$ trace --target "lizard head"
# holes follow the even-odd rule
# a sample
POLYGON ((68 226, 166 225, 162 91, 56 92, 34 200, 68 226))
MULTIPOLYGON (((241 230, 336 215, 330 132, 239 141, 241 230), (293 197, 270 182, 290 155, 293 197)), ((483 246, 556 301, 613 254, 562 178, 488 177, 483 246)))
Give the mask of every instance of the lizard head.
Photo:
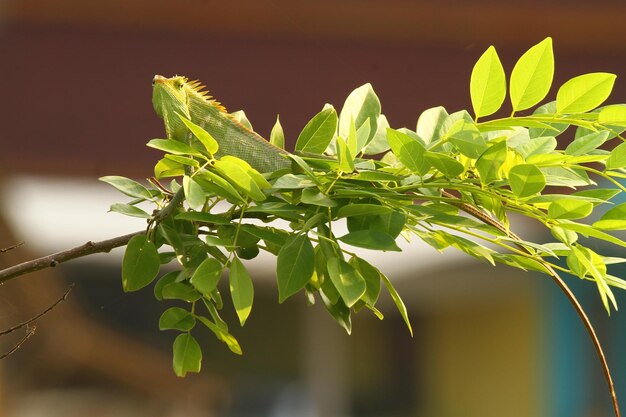
POLYGON ((168 134, 175 137, 178 131, 185 131, 185 127, 179 118, 179 114, 190 118, 188 102, 188 90, 186 87, 188 83, 188 79, 181 76, 176 76, 168 78, 159 75, 155 75, 152 82, 153 88, 152 102, 155 112, 164 120, 168 134))

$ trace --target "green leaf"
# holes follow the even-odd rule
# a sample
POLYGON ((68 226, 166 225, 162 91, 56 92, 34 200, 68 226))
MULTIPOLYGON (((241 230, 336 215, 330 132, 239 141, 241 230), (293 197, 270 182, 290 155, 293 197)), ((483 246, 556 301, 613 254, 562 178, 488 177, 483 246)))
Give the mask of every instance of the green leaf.
POLYGON ((366 288, 363 298, 367 304, 372 306, 375 305, 378 299, 380 291, 381 275, 380 271, 366 261, 358 257, 355 256, 351 257, 349 262, 353 267, 357 269, 361 276, 365 280, 366 288))
POLYGON ((612 105, 606 107, 601 110, 598 116, 598 122, 605 125, 609 126, 613 126, 626 127, 626 105, 612 105))
POLYGON ((388 251, 401 251, 401 249, 397 246, 393 237, 383 232, 375 230, 356 230, 358 231, 351 232, 337 239, 349 245, 368 249, 388 251))
POLYGON ((196 318, 214 333, 219 340, 225 343, 232 352, 238 355, 242 355, 242 351, 241 347, 235 337, 230 334, 219 326, 212 322, 208 319, 200 316, 196 316, 196 318))
POLYGON ((616 310, 617 308, 616 300, 606 280, 606 266, 600 256, 590 249, 580 246, 573 246, 571 254, 567 259, 568 265, 572 270, 576 272, 581 278, 588 274, 595 280, 599 292, 604 306, 610 315, 610 308, 608 303, 609 298, 616 310))
POLYGON ((230 224, 230 221, 221 216, 205 212, 190 211, 186 211, 179 214, 175 216, 175 219, 180 220, 186 220, 193 221, 215 225, 225 225, 230 224))
POLYGON ((348 308, 352 307, 365 293, 365 281, 359 272, 351 265, 342 259, 336 258, 332 258, 328 260, 327 268, 330 278, 341 297, 348 308))
POLYGON ((302 191, 301 202, 307 204, 311 204, 326 207, 333 207, 337 206, 337 202, 331 199, 327 196, 323 194, 316 189, 312 188, 307 188, 302 191))
POLYGON ((364 155, 373 155, 381 153, 387 151, 390 147, 387 140, 387 136, 386 131, 389 126, 386 116, 381 114, 378 118, 377 123, 377 129, 373 137, 369 141, 363 151, 364 155))
POLYGON ((470 93, 472 105, 476 118, 490 115, 494 113, 501 107, 506 95, 506 83, 504 70, 494 46, 490 46, 479 59, 473 68, 470 81, 470 93))
POLYGON ((137 182, 128 178, 119 176, 105 176, 98 179, 111 185, 121 192, 128 196, 136 198, 146 199, 150 199, 152 196, 150 192, 144 186, 137 182))
POLYGON ((518 146, 514 149, 525 159, 526 159, 533 155, 548 154, 552 153, 557 147, 557 140, 553 137, 547 137, 538 137, 530 139, 530 141, 524 144, 518 146))
POLYGON ((265 200, 266 197, 248 171, 241 166, 229 160, 218 160, 213 164, 216 170, 238 188, 250 197, 255 201, 260 201, 265 200))
POLYGON ((244 127, 249 130, 252 131, 254 130, 251 124, 244 111, 243 110, 239 110, 234 112, 230 113, 230 116, 236 121, 244 127))
POLYGON ((197 183, 194 179, 186 175, 183 178, 183 187, 185 195, 186 200, 189 206, 190 207, 196 210, 200 210, 203 208, 206 201, 206 194, 202 186, 197 183))
POLYGON ((310 120, 299 135, 295 147, 296 151, 320 154, 324 152, 331 141, 337 129, 338 119, 335 109, 331 106, 324 109, 310 120))
POLYGON ((426 151, 425 156, 428 162, 448 178, 454 178, 460 175, 464 170, 464 166, 454 158, 441 153, 430 152, 426 151))
POLYGON ((171 177, 180 176, 184 174, 184 166, 179 162, 172 160, 168 158, 163 158, 157 162, 154 169, 155 177, 159 179, 167 177, 171 177))
POLYGON ((601 204, 599 203, 607 202, 621 192, 619 189, 613 188, 596 188, 592 189, 586 190, 576 192, 571 195, 574 196, 586 197, 599 200, 599 201, 594 202, 594 205, 601 204))
POLYGON ((316 187, 316 183, 313 181, 306 175, 293 174, 289 173, 284 175, 280 177, 274 182, 273 187, 275 189, 299 189, 312 187, 316 187))
POLYGON ((285 141, 284 132, 279 120, 278 114, 276 121, 271 131, 270 136, 270 143, 279 148, 284 149, 285 147, 285 141))
POLYGON ((154 287, 153 292, 156 300, 162 301, 163 299, 162 291, 165 286, 175 282, 181 273, 181 271, 171 271, 162 276, 157 282, 154 287))
POLYGON ((147 219, 153 217, 147 213, 143 210, 133 205, 129 204, 115 203, 111 205, 109 212, 115 212, 129 216, 141 218, 145 218, 147 219))
POLYGON ((612 170, 626 167, 626 143, 621 143, 612 150, 608 159, 606 163, 606 167, 608 170, 612 170))
MULTIPOLYGON (((529 130, 529 134, 531 138, 537 138, 546 136, 551 137, 549 136, 555 137, 559 135, 565 131, 569 126, 568 124, 564 123, 553 123, 545 123, 549 126, 545 127, 531 127, 529 130)), ((557 108, 556 101, 551 101, 539 107, 533 112, 533 116, 553 116, 557 112, 556 109, 557 108)))
POLYGON ((194 176, 195 181, 199 184, 209 193, 217 195, 224 198, 232 203, 239 204, 243 203, 246 201, 230 182, 216 173, 209 170, 204 170, 194 176))
POLYGON ((429 170, 430 166, 425 156, 426 150, 419 142, 406 134, 390 128, 387 131, 387 138, 393 152, 406 168, 419 175, 423 175, 429 170))
POLYGON ((159 256, 156 248, 154 244, 148 240, 146 236, 142 235, 137 235, 130 239, 127 245, 122 264, 122 283, 124 292, 136 291, 146 286, 152 282, 158 273, 160 266, 159 256))
POLYGON ((377 131, 377 124, 381 111, 380 101, 376 95, 371 84, 367 83, 350 93, 345 102, 340 113, 339 120, 338 132, 343 138, 347 137, 349 133, 351 120, 354 120, 355 126, 357 130, 365 123, 369 120, 370 128, 370 141, 377 131))
POLYGON ((307 235, 303 234, 289 240, 281 249, 277 258, 277 279, 279 294, 279 303, 284 302, 287 298, 300 291, 309 281, 313 275, 314 267, 314 249, 307 235))
POLYGON ((546 187, 546 180, 543 174, 535 165, 529 164, 521 164, 513 167, 509 172, 509 181, 511 189, 516 196, 520 198, 527 197, 541 192, 546 187))
POLYGON ((182 308, 176 307, 171 307, 162 314, 159 320, 159 330, 172 330, 189 331, 195 326, 196 320, 190 312, 182 308))
POLYGON ((173 346, 173 368, 176 375, 180 377, 185 377, 188 372, 200 372, 202 357, 202 351, 197 341, 188 333, 183 333, 176 337, 173 346))
POLYGON ((240 325, 243 327, 251 311, 254 295, 254 290, 252 280, 248 272, 242 262, 235 256, 230 264, 230 273, 229 277, 231 297, 238 317, 240 321, 240 325))
POLYGON ((209 257, 204 260, 196 269, 191 277, 190 282, 196 290, 203 294, 210 294, 217 286, 223 270, 223 265, 218 260, 209 257))
POLYGON ((626 247, 626 242, 613 236, 609 234, 596 229, 589 225, 571 222, 563 222, 559 224, 562 227, 579 233, 587 237, 592 237, 598 239, 603 240, 622 247, 626 247))
POLYGON ((444 107, 439 106, 425 110, 419 117, 417 122, 416 131, 417 134, 422 140, 426 144, 439 140, 439 132, 444 122, 448 116, 448 114, 444 107))
POLYGON ((218 152, 219 147, 218 142, 205 130, 201 127, 192 122, 183 116, 179 114, 180 119, 200 142, 209 153, 209 154, 213 155, 218 152))
POLYGON ((339 171, 346 173, 354 172, 354 156, 351 154, 347 144, 341 136, 336 137, 337 151, 337 155, 339 162, 339 171))
POLYGON ((326 309, 340 326, 344 328, 348 334, 351 334, 352 327, 350 310, 340 298, 334 303, 328 298, 324 291, 320 291, 320 296, 324 305, 326 309))
POLYGON ((366 289, 366 284, 363 278, 353 266, 341 259, 337 258, 332 258, 327 260, 327 269, 332 282, 348 308, 352 307, 364 294, 366 289))
POLYGON ((380 276, 384 283, 395 304, 403 319, 412 337, 413 337, 413 332, 406 307, 399 294, 389 279, 384 275, 386 274, 381 273, 380 276))
POLYGON ((527 109, 535 105, 545 98, 549 90, 552 83, 554 72, 554 59, 552 47, 552 39, 549 37, 529 49, 516 63, 512 71, 510 81, 510 95, 513 111, 519 111, 527 109))
POLYGON ((199 168, 200 164, 198 161, 192 158, 184 156, 178 155, 169 154, 165 154, 164 159, 170 160, 178 163, 184 165, 190 166, 195 168, 199 168))
POLYGON ((487 149, 487 145, 480 133, 475 124, 462 119, 454 123, 447 133, 449 141, 458 149, 460 153, 472 159, 476 159, 487 149))
POLYGON ((368 215, 373 215, 386 214, 392 212, 392 209, 385 206, 374 204, 349 204, 341 207, 338 211, 336 217, 339 218, 355 216, 368 215))
POLYGON ((356 139, 355 156, 362 152, 363 148, 373 139, 374 135, 371 134, 371 125, 367 119, 366 122, 361 125, 356 131, 356 139))
POLYGON ((622 203, 614 207, 609 210, 597 221, 593 223, 593 227, 600 229, 607 230, 626 230, 626 203, 622 203))
POLYGON ((501 141, 491 146, 480 156, 475 165, 480 175, 480 180, 482 184, 486 185, 496 180, 500 179, 500 169, 506 160, 507 154, 507 148, 506 141, 501 141))
POLYGON ((156 149, 169 153, 176 155, 189 155, 198 156, 202 157, 202 154, 198 151, 190 146, 182 142, 176 140, 166 139, 151 139, 147 144, 147 146, 156 149))
POLYGON ((198 300, 202 298, 202 294, 195 290, 192 286, 185 282, 174 282, 163 286, 162 291, 162 299, 169 299, 182 300, 190 303, 198 300))
POLYGON ((601 131, 599 132, 595 132, 578 138, 573 141, 569 144, 565 150, 565 154, 574 156, 579 155, 585 155, 602 145, 609 137, 609 131, 601 131))
POLYGON ((576 219, 583 218, 591 214, 593 208, 593 204, 589 202, 568 198, 564 198, 553 202, 552 202, 548 208, 548 216, 553 219, 576 219))
POLYGON ((558 114, 573 113, 583 113, 593 109, 600 105, 607 99, 611 92, 616 78, 615 74, 597 72, 586 74, 573 78, 564 83, 557 92, 556 109, 558 114))

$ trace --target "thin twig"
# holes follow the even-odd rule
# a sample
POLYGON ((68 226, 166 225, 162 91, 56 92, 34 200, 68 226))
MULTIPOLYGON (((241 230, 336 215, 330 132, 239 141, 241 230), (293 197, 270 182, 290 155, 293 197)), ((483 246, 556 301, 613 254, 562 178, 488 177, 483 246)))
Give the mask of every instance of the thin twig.
POLYGON ((23 245, 25 243, 21 242, 20 243, 4 248, 0 249, 0 253, 4 253, 17 248, 23 245))
POLYGON ((126 245, 131 238, 138 235, 146 232, 142 230, 136 232, 106 240, 97 242, 90 241, 80 246, 28 261, 0 270, 0 283, 3 283, 13 278, 47 268, 56 266, 61 263, 74 259, 97 253, 108 252, 115 248, 126 245))
MULTIPOLYGON (((549 275, 568 299, 583 323, 592 341, 598 357, 599 357, 605 378, 612 400, 615 416, 620 417, 621 415, 614 384, 608 364, 607 360, 598 337, 590 320, 578 300, 559 275, 551 266, 540 259, 539 261, 547 271, 549 275)), ((530 255, 534 255, 523 245, 523 240, 496 220, 481 211, 470 205, 459 201, 458 203, 452 203, 467 213, 505 233, 508 237, 515 241, 517 246, 530 255)), ((444 190, 441 190, 443 196, 459 200, 458 198, 444 190)))
POLYGON ((12 349, 5 353, 0 356, 0 360, 1 360, 7 357, 12 354, 20 348, 28 339, 34 335, 36 328, 36 326, 29 326, 28 325, 26 334, 24 336, 12 349))
POLYGON ((65 301, 73 288, 74 284, 72 283, 62 296, 58 299, 51 305, 39 314, 31 318, 24 322, 18 324, 6 330, 0 331, 0 336, 8 334, 16 330, 29 325, 30 324, 48 313, 63 301, 65 301))

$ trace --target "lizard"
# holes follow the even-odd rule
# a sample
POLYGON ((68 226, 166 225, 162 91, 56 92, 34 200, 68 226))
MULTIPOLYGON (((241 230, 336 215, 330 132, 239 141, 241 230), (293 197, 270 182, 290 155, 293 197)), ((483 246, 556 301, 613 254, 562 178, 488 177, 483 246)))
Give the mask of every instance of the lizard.
POLYGON ((176 76, 168 78, 156 74, 153 79, 153 90, 152 101, 155 112, 164 120, 165 127, 168 138, 190 143, 191 134, 178 115, 182 115, 201 127, 213 136, 219 145, 219 149, 215 156, 233 155, 248 162, 253 168, 262 173, 266 173, 291 168, 291 163, 287 151, 272 144, 255 132, 245 127, 231 115, 227 111, 223 105, 211 97, 203 84, 198 81, 191 81, 183 76, 176 76))

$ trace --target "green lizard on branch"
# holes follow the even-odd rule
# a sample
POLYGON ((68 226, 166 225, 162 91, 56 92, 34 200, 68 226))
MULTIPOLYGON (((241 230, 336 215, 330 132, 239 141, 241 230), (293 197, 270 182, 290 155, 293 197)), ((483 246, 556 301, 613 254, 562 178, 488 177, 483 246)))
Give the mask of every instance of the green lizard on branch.
POLYGON ((157 74, 153 80, 153 105, 156 112, 164 121, 168 138, 182 141, 186 143, 190 141, 191 134, 178 115, 183 115, 212 135, 219 142, 219 149, 215 156, 232 155, 243 159, 260 172, 271 172, 283 169, 290 168, 291 164, 286 151, 273 145, 256 133, 246 128, 227 112, 221 104, 210 97, 198 81, 190 81, 185 77, 179 75, 168 79, 157 74))

